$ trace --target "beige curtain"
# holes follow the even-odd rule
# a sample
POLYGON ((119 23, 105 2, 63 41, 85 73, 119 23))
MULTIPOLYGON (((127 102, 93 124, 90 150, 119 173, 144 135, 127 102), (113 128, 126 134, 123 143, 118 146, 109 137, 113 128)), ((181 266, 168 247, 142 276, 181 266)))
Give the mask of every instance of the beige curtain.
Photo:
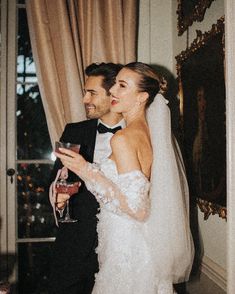
POLYGON ((48 127, 52 142, 59 138, 66 123, 85 119, 85 114, 82 100, 84 81, 84 70, 86 66, 93 62, 114 62, 125 63, 136 60, 137 19, 138 11, 138 0, 26 0, 26 5, 30 35, 34 58, 41 95, 47 119, 48 127))

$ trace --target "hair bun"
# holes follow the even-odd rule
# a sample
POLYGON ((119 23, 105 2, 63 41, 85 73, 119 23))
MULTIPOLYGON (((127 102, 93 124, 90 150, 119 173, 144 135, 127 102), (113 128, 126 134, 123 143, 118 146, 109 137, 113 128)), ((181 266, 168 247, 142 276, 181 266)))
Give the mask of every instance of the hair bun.
POLYGON ((159 81, 159 93, 161 93, 163 95, 167 92, 168 86, 167 80, 163 77, 161 77, 159 81))

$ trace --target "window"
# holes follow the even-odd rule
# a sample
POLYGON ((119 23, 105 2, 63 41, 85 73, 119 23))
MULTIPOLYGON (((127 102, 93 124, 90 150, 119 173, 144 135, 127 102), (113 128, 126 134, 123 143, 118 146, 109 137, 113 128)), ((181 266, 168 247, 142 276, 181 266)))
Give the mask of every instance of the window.
POLYGON ((13 250, 16 255, 17 264, 9 263, 0 275, 0 279, 9 279, 18 288, 17 293, 48 293, 48 286, 49 268, 51 253, 51 247, 53 243, 56 229, 48 197, 48 187, 50 174, 53 164, 51 157, 52 150, 44 111, 37 80, 36 72, 31 49, 25 4, 24 0, 1 0, 1 95, 1 123, 1 142, 5 142, 1 146, 1 170, 10 168, 16 171, 15 178, 1 173, 1 182, 7 182, 5 194, 2 188, 0 201, 2 224, 4 228, 1 234, 1 255, 10 256, 13 250), (14 265, 17 273, 15 277, 13 269, 14 265))

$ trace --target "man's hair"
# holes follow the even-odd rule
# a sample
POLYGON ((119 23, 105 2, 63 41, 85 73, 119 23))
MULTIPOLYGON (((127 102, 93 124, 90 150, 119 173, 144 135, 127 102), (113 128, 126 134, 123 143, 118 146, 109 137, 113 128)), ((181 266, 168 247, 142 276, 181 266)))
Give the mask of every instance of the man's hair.
POLYGON ((92 63, 85 69, 85 73, 88 77, 91 76, 102 76, 103 78, 102 87, 105 89, 107 94, 109 95, 110 93, 109 91, 111 87, 115 84, 115 80, 118 73, 123 67, 124 66, 120 64, 108 63, 92 63))

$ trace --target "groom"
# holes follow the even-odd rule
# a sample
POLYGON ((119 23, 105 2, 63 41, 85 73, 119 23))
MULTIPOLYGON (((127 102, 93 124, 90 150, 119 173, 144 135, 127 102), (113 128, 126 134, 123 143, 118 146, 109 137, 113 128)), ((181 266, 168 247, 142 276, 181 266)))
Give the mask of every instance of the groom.
MULTIPOLYGON (((78 194, 72 196, 70 200, 70 206, 71 216, 79 221, 75 223, 65 224, 61 223, 58 230, 53 250, 51 269, 50 286, 50 293, 57 294, 91 294, 94 283, 94 276, 98 269, 98 262, 95 250, 97 246, 97 234, 96 230, 97 220, 96 216, 99 206, 95 198, 86 188, 83 183, 79 190, 78 194)), ((110 113, 110 96, 109 89, 114 85, 116 76, 122 67, 121 65, 110 63, 103 63, 89 65, 85 71, 87 78, 85 85, 85 93, 83 100, 88 120, 77 123, 73 123, 66 125, 65 129, 59 141, 81 144, 80 153, 88 162, 99 162, 103 159, 108 157, 111 153, 110 140, 115 131, 126 126, 120 114, 110 113)), ((51 180, 52 182, 55 178, 58 169, 63 166, 60 161, 56 160, 52 173, 51 180)), ((57 201, 59 208, 63 208, 63 195, 59 195, 57 201)), ((77 181, 78 177, 69 171, 69 181, 77 181)))

